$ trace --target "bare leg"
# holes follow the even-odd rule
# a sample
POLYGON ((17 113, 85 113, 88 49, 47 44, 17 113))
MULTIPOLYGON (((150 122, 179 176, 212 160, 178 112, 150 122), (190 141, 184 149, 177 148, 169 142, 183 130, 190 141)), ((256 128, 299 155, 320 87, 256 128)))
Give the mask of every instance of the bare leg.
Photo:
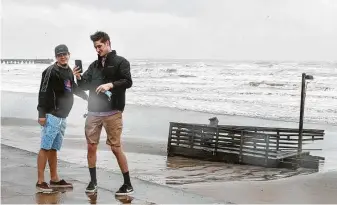
POLYGON ((96 167, 97 155, 97 144, 88 144, 87 157, 88 164, 89 168, 96 167))
POLYGON ((111 149, 114 154, 115 155, 120 168, 121 172, 124 173, 128 172, 128 165, 126 157, 121 146, 119 147, 115 146, 111 146, 111 149))
POLYGON ((87 144, 88 148, 87 157, 88 165, 91 181, 92 183, 97 184, 96 170, 97 152, 97 144, 87 144))
POLYGON ((56 182, 60 181, 59 180, 59 177, 57 173, 57 151, 53 149, 49 151, 48 160, 50 171, 50 173, 51 181, 56 182))
POLYGON ((38 182, 40 185, 43 181, 44 183, 44 173, 48 157, 49 152, 48 150, 40 149, 37 160, 38 170, 38 182))

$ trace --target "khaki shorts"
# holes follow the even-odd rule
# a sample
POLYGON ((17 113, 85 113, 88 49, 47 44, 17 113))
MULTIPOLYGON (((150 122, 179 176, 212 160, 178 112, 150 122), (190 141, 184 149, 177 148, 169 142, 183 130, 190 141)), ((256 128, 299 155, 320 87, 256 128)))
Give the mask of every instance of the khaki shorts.
POLYGON ((85 131, 86 139, 88 144, 98 144, 99 142, 102 129, 103 125, 107 135, 107 137, 106 144, 110 146, 115 146, 119 147, 121 144, 120 140, 121 138, 123 123, 122 122, 122 114, 123 113, 119 112, 115 114, 110 116, 90 116, 90 115, 86 118, 85 127, 85 131))

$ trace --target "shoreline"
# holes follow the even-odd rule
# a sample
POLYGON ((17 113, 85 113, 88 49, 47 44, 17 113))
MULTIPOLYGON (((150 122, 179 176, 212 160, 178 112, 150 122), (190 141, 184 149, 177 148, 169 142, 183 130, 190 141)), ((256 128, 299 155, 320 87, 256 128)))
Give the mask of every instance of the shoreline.
MULTIPOLYGON (((167 157, 167 143, 165 142, 133 138, 123 138, 122 145, 127 157, 130 171, 138 178, 169 186, 173 186, 184 184, 198 184, 204 182, 233 181, 263 181, 289 177, 304 174, 310 174, 316 171, 308 169, 300 169, 294 170, 282 168, 268 168, 255 166, 214 162, 182 157, 167 157)), ((40 139, 39 130, 36 126, 33 126, 34 121, 22 119, 18 121, 15 119, 2 118, 2 128, 1 132, 2 136, 1 143, 36 153, 38 152, 40 139)), ((62 148, 59 154, 60 159, 85 166, 87 165, 86 152, 86 141, 84 135, 78 135, 66 134, 64 139, 62 148)), ((105 143, 105 136, 104 134, 98 147, 98 156, 97 167, 108 169, 118 173, 119 171, 118 165, 110 149, 105 143)))
MULTIPOLYGON (((261 117, 257 117, 242 115, 235 115, 223 114, 216 112, 196 111, 197 110, 187 109, 183 109, 176 107, 169 107, 154 105, 152 105, 130 104, 126 103, 126 108, 129 107, 138 107, 136 106, 147 108, 167 109, 184 112, 188 112, 204 114, 208 115, 212 115, 231 118, 241 118, 251 120, 256 120, 268 121, 284 123, 297 124, 297 129, 299 121, 281 119, 273 118, 261 117)), ((304 118, 304 124, 310 126, 336 126, 336 130, 337 129, 337 125, 336 123, 332 123, 319 121, 315 121, 309 120, 304 118)), ((37 96, 38 92, 27 92, 17 91, 1 90, 1 96, 3 92, 4 93, 6 94, 14 93, 33 96, 37 96)), ((81 99, 77 96, 75 96, 75 99, 81 99)), ((300 111, 297 112, 300 114, 300 111)))
MULTIPOLYGON (((171 108, 164 108, 144 106, 133 106, 127 105, 123 114, 123 141, 127 142, 132 142, 130 148, 134 147, 138 145, 139 149, 147 153, 149 149, 153 154, 165 157, 170 122, 176 122, 206 124, 210 123, 208 119, 214 115, 191 111, 183 111, 171 108), (157 145, 161 147, 161 151, 154 151, 157 145)), ((36 94, 32 94, 11 92, 2 92, 2 99, 6 99, 6 103, 2 100, 1 110, 2 120, 5 118, 14 120, 15 126, 25 125, 24 119, 30 120, 29 124, 32 125, 33 132, 38 131, 36 103, 37 103, 36 94)), ((337 126, 322 124, 310 124, 304 123, 304 129, 321 129, 325 130, 325 135, 324 140, 306 145, 303 149, 312 149, 311 154, 325 157, 324 170, 337 169, 337 141, 333 139, 337 136, 337 126)), ((86 108, 86 101, 80 99, 76 99, 73 108, 67 119, 68 125, 66 132, 66 136, 70 135, 69 139, 84 139, 84 127, 85 119, 83 115, 86 108)), ((242 117, 224 116, 218 115, 219 124, 224 125, 254 126, 298 128, 297 123, 293 123, 277 121, 256 119, 252 118, 242 117)), ((106 133, 102 129, 102 140, 106 133)), ((81 146, 86 147, 83 143, 81 146)), ((9 123, 9 121, 3 123, 9 123)))
MULTIPOLYGON (((199 161, 200 165, 187 158, 180 161, 167 161, 167 165, 172 167, 172 172, 179 173, 183 170, 193 176, 197 176, 197 170, 201 170, 206 171, 202 178, 207 178, 215 176, 222 176, 216 170, 224 166, 227 171, 234 168, 233 174, 239 178, 231 177, 222 181, 217 180, 205 181, 196 181, 192 183, 186 183, 178 184, 173 182, 182 180, 179 174, 170 176, 170 172, 164 173, 165 177, 164 184, 159 184, 146 178, 147 175, 153 175, 151 172, 143 173, 145 177, 140 177, 134 170, 130 170, 132 174, 131 175, 135 184, 144 183, 147 190, 153 192, 152 188, 160 186, 162 190, 167 189, 166 192, 173 191, 180 193, 182 191, 217 201, 229 201, 232 203, 246 204, 253 203, 307 203, 335 203, 335 193, 337 193, 337 170, 323 173, 309 173, 297 175, 291 175, 273 179, 266 180, 256 179, 244 179, 237 173, 243 170, 252 169, 258 169, 258 167, 247 166, 243 165, 236 165, 240 169, 235 169, 235 165, 220 163, 219 166, 208 167, 207 164, 213 164, 210 162, 199 161), (245 197, 242 197, 242 193, 245 193, 245 197), (212 171, 216 173, 211 176, 212 171), (281 195, 280 190, 283 190, 281 195)), ((73 148, 65 148, 59 153, 60 173, 66 177, 74 180, 80 178, 85 185, 88 176, 86 166, 80 161, 85 160, 84 152, 76 154, 76 149, 66 141, 64 143, 73 148), (64 156, 73 155, 74 161, 64 160, 64 156), (82 172, 73 171, 81 168, 82 172), (83 159, 77 157, 81 155, 83 159), (65 163, 69 165, 62 165, 65 163)), ((110 180, 120 181, 120 171, 115 163, 114 168, 109 168, 98 165, 98 172, 110 173, 108 174, 99 174, 102 182, 108 182, 101 185, 104 190, 108 190, 117 188, 118 183, 111 187, 110 180), (110 179, 107 181, 102 179, 110 179)), ((159 159, 148 158, 147 165, 150 161, 151 166, 145 166, 145 170, 154 169, 160 172, 164 171, 153 163, 159 159)), ((98 153, 100 156, 98 161, 106 161, 111 164, 110 158, 105 156, 112 156, 110 150, 98 153)), ((14 146, 8 145, 2 140, 1 145, 10 147, 14 150, 21 150, 30 154, 36 156, 36 152, 14 146)), ((5 131, 11 126, 5 125, 2 130, 2 136, 7 135, 9 131, 13 134, 10 138, 17 135, 9 130, 5 131)), ((141 194, 135 199, 146 201, 157 199, 156 197, 145 197, 141 194)), ((261 167, 257 172, 257 176, 262 176, 267 172, 265 168, 261 167)), ((138 163, 140 158, 136 158, 129 161, 130 167, 134 168, 135 163, 138 163)), ((22 136, 32 132, 28 129, 26 133, 18 131, 22 136)), ((29 143, 23 145, 24 148, 30 147, 35 150, 29 143)), ((23 198, 17 197, 12 197, 12 200, 20 200, 23 198)), ((35 144, 33 136, 27 136, 35 144)), ((25 129, 30 126, 22 126, 22 129, 25 129)), ((9 158, 14 156, 8 152, 9 158)), ((8 193, 8 187, 5 191, 1 193, 8 193)), ((36 161, 30 157, 29 161, 36 161)), ((28 170, 22 171, 26 175, 28 170)), ((11 128, 18 129, 15 125, 11 128)), ((31 164, 28 169, 33 169, 31 164)), ((71 195, 66 197, 71 200, 71 195)), ((13 167, 13 165, 7 165, 7 167, 13 167)), ((9 200, 7 197, 1 200, 9 200)), ((141 154, 136 154, 132 156, 138 156, 141 154)), ((9 178, 13 177, 5 177, 3 180, 9 178)), ((10 164, 14 162, 10 159, 10 164)), ((24 166, 19 166, 20 170, 24 166)), ((36 173, 34 168, 32 173, 36 173)), ((27 186, 32 186, 33 182, 27 186)), ((143 189, 141 193, 146 193, 143 189)), ((246 172, 250 174, 255 172, 246 172)), ((76 186, 85 186, 77 184, 76 186)), ((164 200, 163 203, 168 203, 164 200)), ((30 162, 25 161, 26 164, 30 162)))
MULTIPOLYGON (((236 203, 260 203, 259 198, 266 197, 266 191, 254 192, 249 189, 255 190, 262 186, 270 186, 265 184, 281 183, 279 179, 288 183, 284 188, 292 185, 297 175, 306 175, 310 180, 312 176, 324 176, 337 171, 337 143, 335 139, 337 135, 337 126, 311 124, 305 124, 305 128, 311 127, 325 130, 326 135, 324 140, 313 145, 323 148, 323 152, 319 151, 311 151, 312 154, 326 157, 324 170, 316 174, 303 170, 271 169, 251 166, 209 162, 184 158, 166 158, 166 151, 167 135, 170 121, 208 124, 208 119, 214 115, 190 111, 182 111, 170 108, 164 108, 127 105, 124 116, 123 145, 128 152, 126 152, 130 171, 132 177, 170 187, 185 189, 190 192, 212 197, 224 197, 236 203), (242 197, 242 190, 253 193, 252 196, 247 197, 250 201, 239 201, 242 197), (223 194, 225 189, 228 195, 223 194)), ((9 145, 35 153, 39 150, 39 127, 37 123, 36 94, 2 92, 2 99, 6 99, 7 103, 2 100, 1 117, 1 143, 9 145)), ((59 154, 60 159, 86 168, 86 145, 83 128, 85 120, 82 116, 86 104, 81 100, 75 99, 75 105, 70 115, 63 148, 59 154)), ((297 127, 296 123, 278 122, 268 120, 252 119, 244 117, 217 116, 221 124, 229 124, 259 126, 297 127)), ((101 142, 99 148, 97 166, 112 173, 120 173, 118 165, 111 152, 105 144, 106 133, 102 130, 101 142)), ((271 186, 272 191, 280 192, 271 186)), ((299 191, 304 187, 298 187, 299 191)), ((277 202, 282 203, 282 200, 277 202)))
MULTIPOLYGON (((192 183, 196 183, 224 181, 261 181, 272 180, 300 175, 312 174, 315 171, 308 169, 300 169, 294 170, 282 168, 269 168, 254 166, 207 161, 189 158, 179 157, 167 157, 167 143, 165 142, 125 137, 122 141, 122 145, 129 162, 130 170, 140 178, 145 179, 170 186, 192 183)), ((8 145, 34 152, 38 152, 40 138, 39 133, 39 129, 33 125, 34 121, 23 119, 20 120, 8 118, 2 118, 2 143, 8 145)), ((85 137, 81 135, 66 134, 64 140, 63 146, 59 154, 60 158, 67 161, 77 163, 86 166, 86 144, 85 137)), ((98 148, 98 166, 118 172, 118 166, 110 149, 105 143, 105 135, 103 135, 98 148)))

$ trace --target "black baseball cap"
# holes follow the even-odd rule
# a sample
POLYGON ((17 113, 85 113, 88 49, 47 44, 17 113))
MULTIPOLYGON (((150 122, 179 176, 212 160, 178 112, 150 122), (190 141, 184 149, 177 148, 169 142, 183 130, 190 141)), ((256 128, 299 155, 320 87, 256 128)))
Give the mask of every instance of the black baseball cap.
POLYGON ((66 53, 67 55, 69 52, 68 47, 66 45, 62 44, 61 44, 55 47, 55 55, 66 53))

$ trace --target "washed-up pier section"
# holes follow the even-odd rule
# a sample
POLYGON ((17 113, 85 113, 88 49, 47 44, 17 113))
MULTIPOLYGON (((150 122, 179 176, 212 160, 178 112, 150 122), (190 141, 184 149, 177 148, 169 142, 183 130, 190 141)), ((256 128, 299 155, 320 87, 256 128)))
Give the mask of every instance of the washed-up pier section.
POLYGON ((299 140, 299 129, 264 127, 243 126, 221 125, 216 125, 194 124, 171 122, 169 130, 167 153, 169 157, 176 156, 181 156, 213 161, 217 161, 269 167, 283 167, 292 168, 303 167, 307 168, 318 169, 320 161, 325 159, 323 157, 311 156, 309 151, 299 150, 299 142, 303 145, 319 140, 323 140, 324 134, 324 130, 310 129, 303 129, 302 140, 299 140))

